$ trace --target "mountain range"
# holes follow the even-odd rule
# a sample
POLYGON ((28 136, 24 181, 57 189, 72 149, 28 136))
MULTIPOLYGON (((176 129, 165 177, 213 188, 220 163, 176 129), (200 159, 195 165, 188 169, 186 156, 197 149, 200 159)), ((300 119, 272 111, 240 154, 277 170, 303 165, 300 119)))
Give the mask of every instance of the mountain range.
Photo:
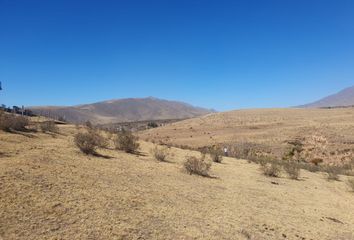
POLYGON ((307 104, 299 106, 299 107, 308 108, 313 108, 334 107, 341 107, 354 106, 354 86, 343 89, 342 91, 341 91, 337 93, 323 98, 317 101, 307 104))
POLYGON ((182 102, 165 100, 151 97, 145 98, 137 98, 117 99, 88 104, 73 106, 49 106, 29 107, 36 114, 54 118, 63 117, 67 122, 80 123, 88 121, 97 124, 124 122, 129 122, 149 120, 178 119, 185 119, 203 115, 216 111, 208 109, 193 106, 189 104, 182 102))

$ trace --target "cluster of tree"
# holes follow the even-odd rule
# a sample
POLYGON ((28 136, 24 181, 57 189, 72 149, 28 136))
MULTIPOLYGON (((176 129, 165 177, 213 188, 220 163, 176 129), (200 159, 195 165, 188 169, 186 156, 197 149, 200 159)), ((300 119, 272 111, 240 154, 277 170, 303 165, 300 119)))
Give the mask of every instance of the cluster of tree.
POLYGON ((10 107, 3 104, 0 107, 0 109, 4 111, 5 112, 13 113, 18 114, 22 114, 26 116, 37 116, 30 110, 26 109, 16 106, 14 106, 10 107))

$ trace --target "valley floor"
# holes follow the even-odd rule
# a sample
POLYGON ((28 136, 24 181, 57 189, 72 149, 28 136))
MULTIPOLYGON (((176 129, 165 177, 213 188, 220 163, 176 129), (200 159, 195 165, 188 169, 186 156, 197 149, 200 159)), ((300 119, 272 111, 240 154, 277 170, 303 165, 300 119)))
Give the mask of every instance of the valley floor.
POLYGON ((285 178, 269 178, 261 175, 258 164, 226 157, 221 164, 213 164, 210 178, 189 175, 183 169, 182 164, 186 156, 199 155, 199 153, 175 148, 171 148, 172 155, 167 163, 154 160, 149 152, 155 145, 141 141, 141 155, 128 154, 111 149, 99 150, 100 156, 85 156, 74 146, 73 135, 77 131, 74 126, 61 126, 61 133, 53 135, 40 133, 13 134, 0 132, 0 239, 184 239, 354 239, 354 195, 345 183, 346 177, 341 175, 341 181, 327 181, 324 173, 312 173, 302 170, 300 181, 285 178))

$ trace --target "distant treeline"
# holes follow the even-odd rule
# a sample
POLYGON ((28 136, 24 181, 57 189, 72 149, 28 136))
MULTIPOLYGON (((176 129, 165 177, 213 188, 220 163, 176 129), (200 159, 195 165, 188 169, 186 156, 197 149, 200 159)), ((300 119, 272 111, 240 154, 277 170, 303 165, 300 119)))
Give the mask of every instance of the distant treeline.
POLYGON ((4 111, 9 113, 22 114, 26 116, 36 116, 31 110, 25 109, 17 106, 7 107, 6 105, 2 104, 0 107, 0 109, 4 111))
POLYGON ((322 107, 319 108, 323 109, 329 109, 344 108, 354 108, 354 105, 349 105, 347 106, 336 106, 322 107))

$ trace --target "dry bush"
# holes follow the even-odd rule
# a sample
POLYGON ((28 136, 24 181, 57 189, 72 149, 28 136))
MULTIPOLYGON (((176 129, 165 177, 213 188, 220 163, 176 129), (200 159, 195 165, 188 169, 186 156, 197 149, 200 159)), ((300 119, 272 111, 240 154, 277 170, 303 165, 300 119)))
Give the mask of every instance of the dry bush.
POLYGON ((168 156, 168 149, 165 147, 161 147, 155 146, 152 150, 151 152, 155 159, 162 162, 165 162, 168 156))
POLYGON ((271 162, 272 161, 268 158, 264 157, 254 157, 253 160, 254 162, 259 164, 262 166, 260 167, 265 167, 267 164, 271 162))
POLYGON ((205 158, 198 158, 193 156, 189 156, 184 163, 184 166, 185 168, 189 174, 194 174, 202 176, 206 176, 210 175, 208 173, 211 166, 211 163, 205 161, 205 158))
POLYGON ((279 177, 281 170, 281 169, 280 165, 276 162, 270 162, 272 163, 265 164, 265 165, 261 167, 261 169, 264 175, 271 177, 279 177))
POLYGON ((323 159, 321 158, 315 158, 310 161, 310 162, 317 166, 318 165, 323 162, 323 159))
POLYGON ((135 153, 138 149, 139 147, 138 138, 135 136, 129 131, 125 131, 118 133, 117 137, 115 141, 115 145, 116 149, 124 151, 128 153, 135 153))
POLYGON ((95 137, 97 145, 100 148, 106 148, 108 147, 109 143, 108 139, 101 135, 99 131, 97 130, 89 129, 88 133, 89 132, 90 133, 95 137))
POLYGON ((342 174, 349 176, 354 176, 354 157, 352 160, 342 165, 341 167, 343 171, 342 170, 342 174))
POLYGON ((96 149, 100 146, 99 139, 97 138, 97 134, 91 131, 84 133, 77 133, 75 136, 74 141, 76 145, 83 153, 88 154, 94 154, 96 153, 96 149))
POLYGON ((285 162, 283 166, 284 171, 286 172, 289 177, 289 178, 294 179, 298 179, 300 175, 300 166, 297 162, 293 161, 287 161, 289 162, 285 162))
POLYGON ((58 133, 59 132, 59 128, 56 125, 54 121, 48 121, 40 123, 40 127, 41 131, 45 133, 46 132, 58 133))
POLYGON ((222 152, 221 150, 212 149, 210 152, 210 155, 213 162, 217 163, 221 163, 223 159, 222 152))
POLYGON ((93 129, 93 125, 89 120, 85 122, 85 126, 89 129, 93 129))
POLYGON ((337 166, 328 166, 324 169, 327 174, 328 174, 327 177, 328 180, 333 180, 338 181, 339 179, 339 174, 341 173, 341 169, 337 166))
POLYGON ((250 142, 242 142, 238 143, 233 144, 233 146, 229 148, 230 150, 230 156, 240 159, 247 159, 252 161, 256 154, 254 154, 258 151, 266 150, 264 149, 266 148, 262 145, 250 142))
POLYGON ((2 114, 0 117, 0 129, 4 131, 8 131, 7 132, 11 131, 12 125, 12 115, 8 114, 2 114))
POLYGON ((12 130, 18 131, 22 131, 26 130, 26 126, 29 125, 29 122, 27 118, 22 116, 17 116, 14 114, 6 114, 2 113, 0 116, 0 129, 6 131, 10 132, 12 130))
POLYGON ((348 179, 347 184, 351 189, 352 192, 354 192, 354 178, 350 178, 352 179, 348 179))
POLYGON ((320 167, 320 166, 312 164, 306 163, 302 163, 301 165, 300 163, 300 168, 303 169, 304 169, 311 172, 317 172, 321 170, 320 167))

